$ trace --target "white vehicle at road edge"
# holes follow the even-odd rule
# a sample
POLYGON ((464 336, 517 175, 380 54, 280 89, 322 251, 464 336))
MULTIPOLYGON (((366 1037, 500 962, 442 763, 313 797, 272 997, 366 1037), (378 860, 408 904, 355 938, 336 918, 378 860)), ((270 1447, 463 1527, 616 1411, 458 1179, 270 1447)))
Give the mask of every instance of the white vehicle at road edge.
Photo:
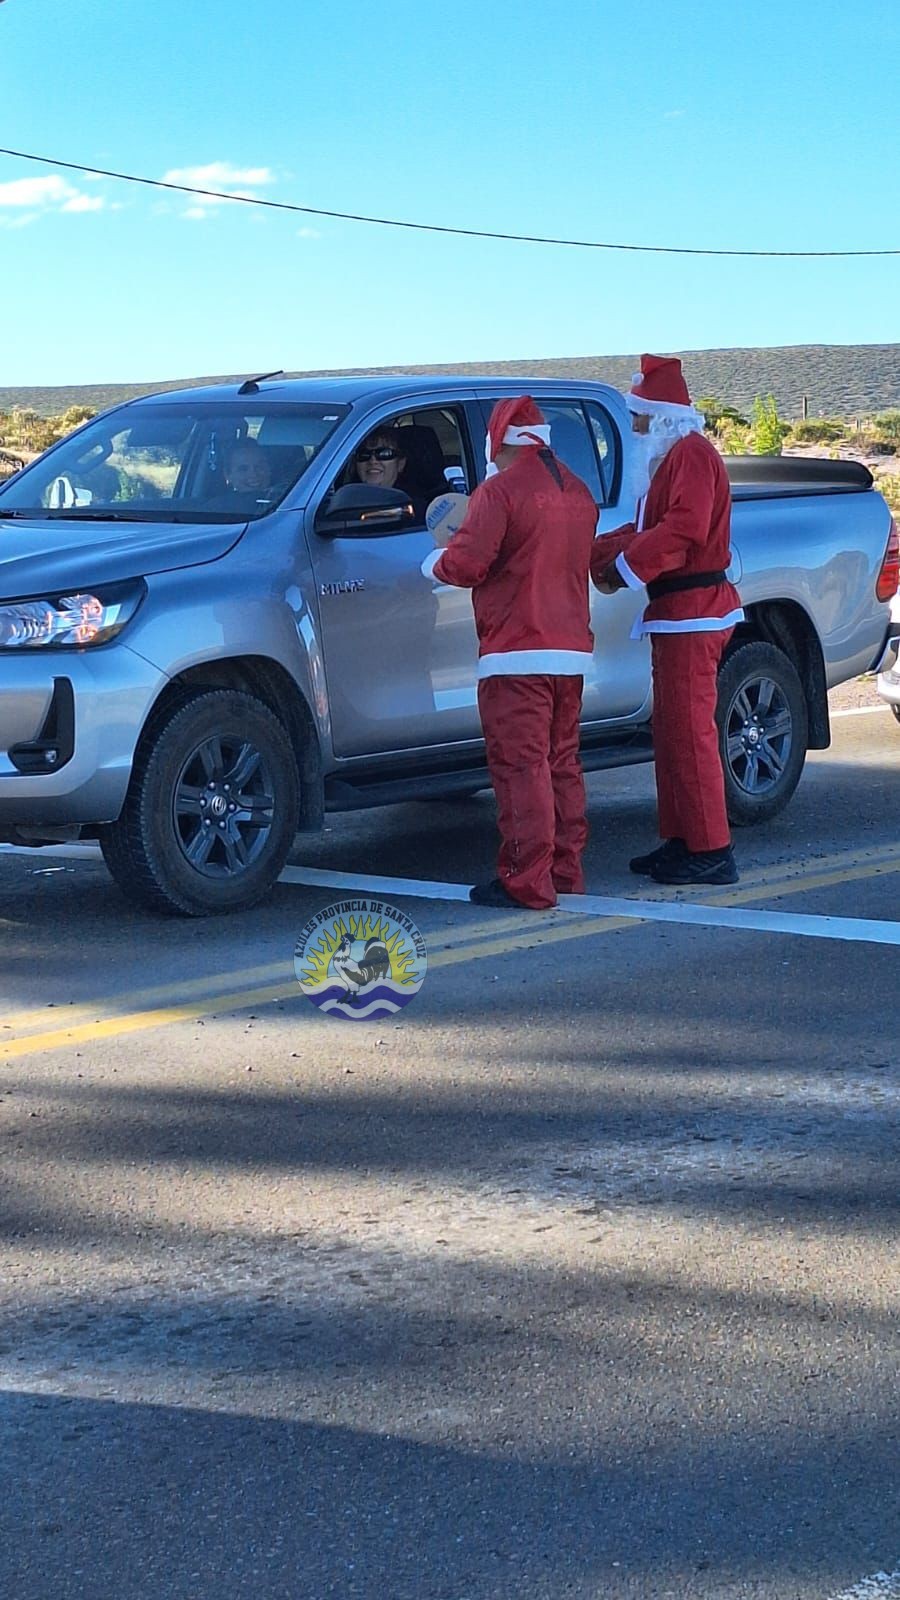
MULTIPOLYGON (((900 722, 900 660, 894 655, 883 666, 877 678, 877 692, 888 704, 898 722, 900 722)), ((891 606, 891 620, 900 630, 900 594, 894 596, 891 606)))

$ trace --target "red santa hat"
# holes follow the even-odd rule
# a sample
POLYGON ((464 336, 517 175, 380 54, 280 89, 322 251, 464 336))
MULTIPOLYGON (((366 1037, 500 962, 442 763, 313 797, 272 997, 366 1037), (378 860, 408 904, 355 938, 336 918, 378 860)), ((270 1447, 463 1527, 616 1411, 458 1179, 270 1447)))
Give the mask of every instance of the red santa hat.
POLYGON ((641 358, 641 372, 633 375, 631 392, 625 396, 627 408, 634 413, 680 420, 696 417, 682 372, 681 361, 677 358, 643 354, 641 358))
POLYGON ((501 445, 550 447, 550 428, 531 396, 521 396, 498 401, 494 407, 488 425, 486 444, 486 457, 489 467, 493 462, 501 445))

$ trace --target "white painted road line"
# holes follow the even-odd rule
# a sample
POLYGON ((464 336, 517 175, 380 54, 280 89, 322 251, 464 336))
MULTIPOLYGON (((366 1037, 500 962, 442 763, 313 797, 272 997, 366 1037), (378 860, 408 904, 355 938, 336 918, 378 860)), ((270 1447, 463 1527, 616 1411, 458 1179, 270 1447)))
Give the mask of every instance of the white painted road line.
POLYGON ((452 901, 468 901, 470 885, 426 880, 371 876, 301 867, 288 866, 281 873, 280 882, 315 887, 334 887, 353 894, 383 897, 397 896, 452 901))
POLYGON ((627 899, 587 896, 561 896, 560 909, 584 915, 606 917, 631 917, 641 920, 728 928, 734 931, 760 931, 820 938, 900 946, 900 922, 784 913, 761 910, 747 910, 680 902, 645 902, 627 899))
POLYGON ((85 861, 102 859, 100 847, 96 842, 88 841, 38 847, 30 847, 19 845, 0 845, 0 856, 11 856, 72 859, 85 861))
MULTIPOLYGON (((644 901, 627 898, 562 895, 558 905, 561 912, 583 916, 727 928, 733 931, 759 931, 807 937, 900 946, 900 922, 869 919, 795 914, 675 901, 644 901)), ((417 898, 442 901, 468 902, 469 885, 451 882, 374 876, 291 866, 284 868, 280 882, 310 887, 333 888, 352 895, 417 898)), ((51 853, 83 859, 93 857, 92 846, 59 846, 51 853)), ((51 854, 49 848, 26 853, 45 856, 51 854)), ((9 847, 10 853, 25 854, 24 848, 9 847)))
POLYGON ((857 1584, 831 1597, 831 1600, 900 1600, 900 1568, 889 1573, 881 1571, 863 1579, 857 1584))
MULTIPOLYGON (((900 923, 856 918, 804 915, 672 901, 663 902, 585 895, 562 895, 559 901, 559 910, 567 914, 728 928, 734 931, 759 931, 900 946, 900 923)), ((281 880, 316 887, 333 887, 349 894, 378 896, 387 900, 394 896, 457 901, 468 900, 468 885, 421 880, 369 876, 292 867, 284 871, 281 880)))

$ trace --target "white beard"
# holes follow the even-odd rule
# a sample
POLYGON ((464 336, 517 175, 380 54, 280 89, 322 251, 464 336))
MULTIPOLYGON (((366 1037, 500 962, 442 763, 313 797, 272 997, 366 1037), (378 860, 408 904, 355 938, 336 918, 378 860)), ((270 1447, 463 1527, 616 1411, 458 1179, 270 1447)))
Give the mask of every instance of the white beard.
POLYGON ((627 497, 636 503, 647 494, 653 476, 673 446, 692 432, 702 431, 703 419, 692 413, 682 419, 674 419, 664 416, 651 416, 647 434, 634 434, 631 439, 632 453, 627 485, 627 497))
POLYGON ((632 451, 625 496, 626 500, 636 503, 645 496, 649 488, 653 472, 659 464, 656 459, 651 458, 651 444, 655 452, 657 448, 649 434, 643 435, 635 434, 632 438, 631 443, 632 451))

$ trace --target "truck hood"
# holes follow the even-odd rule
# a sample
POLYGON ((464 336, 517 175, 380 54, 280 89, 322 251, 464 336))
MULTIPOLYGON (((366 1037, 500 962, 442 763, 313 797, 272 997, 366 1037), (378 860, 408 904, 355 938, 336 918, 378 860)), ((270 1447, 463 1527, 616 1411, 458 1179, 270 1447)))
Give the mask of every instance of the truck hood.
POLYGON ((3 518, 0 514, 0 597, 9 599, 105 584, 166 571, 178 570, 219 560, 236 544, 245 531, 248 523, 188 524, 177 525, 141 522, 3 518))

